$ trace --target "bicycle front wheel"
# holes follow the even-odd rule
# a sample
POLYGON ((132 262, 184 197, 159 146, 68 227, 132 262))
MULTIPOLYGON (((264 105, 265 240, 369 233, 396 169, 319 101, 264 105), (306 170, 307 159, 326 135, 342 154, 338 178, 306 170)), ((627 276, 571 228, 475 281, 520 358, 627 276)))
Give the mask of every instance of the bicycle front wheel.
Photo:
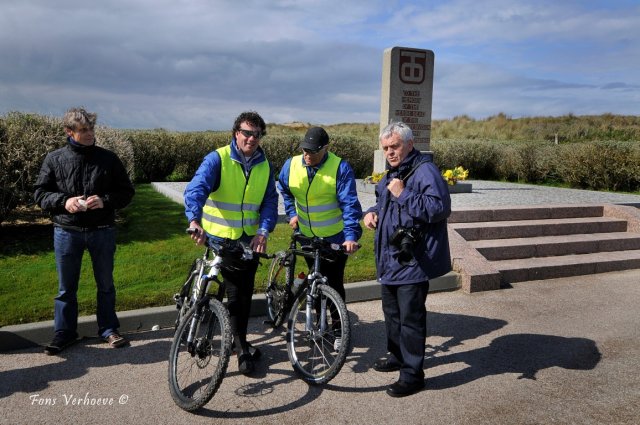
POLYGON ((284 322, 286 317, 288 306, 286 305, 288 301, 287 296, 287 283, 291 278, 290 274, 292 269, 291 259, 287 253, 282 251, 275 254, 270 266, 268 276, 268 285, 265 292, 267 301, 267 308, 268 314, 274 328, 280 327, 284 322))
POLYGON ((289 358, 295 371, 302 379, 311 384, 323 384, 328 382, 336 376, 344 364, 351 348, 350 333, 350 322, 346 305, 338 293, 332 288, 326 285, 318 285, 317 294, 311 307, 309 320, 307 320, 307 290, 303 292, 294 304, 289 317, 287 337, 287 347, 289 358))
POLYGON ((229 316, 228 311, 220 301, 213 299, 203 305, 196 305, 189 310, 183 318, 175 334, 170 351, 168 377, 170 392, 173 399, 180 408, 189 411, 196 410, 209 402, 219 387, 226 371, 231 353, 231 336, 229 316))

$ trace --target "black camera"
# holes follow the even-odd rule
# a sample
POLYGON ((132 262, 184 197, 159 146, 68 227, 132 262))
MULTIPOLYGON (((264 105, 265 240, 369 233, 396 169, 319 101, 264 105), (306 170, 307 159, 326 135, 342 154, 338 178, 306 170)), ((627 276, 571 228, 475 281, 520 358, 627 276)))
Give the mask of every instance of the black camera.
POLYGON ((409 264, 413 258, 413 250, 419 239, 419 233, 414 228, 398 227, 393 233, 390 238, 390 244, 399 249, 398 257, 398 261, 402 266, 409 264))

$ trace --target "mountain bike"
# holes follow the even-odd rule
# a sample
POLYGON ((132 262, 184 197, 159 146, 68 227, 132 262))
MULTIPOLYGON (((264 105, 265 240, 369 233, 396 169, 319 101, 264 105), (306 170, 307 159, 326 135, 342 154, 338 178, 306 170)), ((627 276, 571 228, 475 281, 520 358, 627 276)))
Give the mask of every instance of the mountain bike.
MULTIPOLYGON (((257 255, 266 258, 272 258, 264 254, 255 253, 245 244, 239 241, 225 240, 220 242, 207 238, 203 256, 194 260, 185 282, 174 298, 178 312, 175 325, 175 332, 170 351, 169 359, 168 378, 171 395, 175 403, 184 410, 193 411, 207 404, 218 389, 226 372, 232 350, 232 338, 228 311, 222 302, 225 292, 225 285, 219 277, 224 257, 228 255, 239 255, 248 260, 257 255), (216 286, 217 290, 210 293, 216 286)), ((189 228, 186 233, 195 233, 197 229, 189 228)))
POLYGON ((329 261, 339 253, 344 252, 342 245, 332 244, 319 237, 310 238, 294 231, 288 250, 276 252, 269 269, 266 295, 269 324, 278 329, 287 320, 286 346, 289 358, 296 373, 306 382, 312 384, 325 384, 335 377, 342 367, 351 348, 351 335, 350 322, 345 302, 335 290, 327 285, 327 278, 322 275, 320 268, 321 258, 329 261), (298 257, 310 258, 313 262, 308 274, 299 286, 294 285, 296 273, 296 261, 298 257))

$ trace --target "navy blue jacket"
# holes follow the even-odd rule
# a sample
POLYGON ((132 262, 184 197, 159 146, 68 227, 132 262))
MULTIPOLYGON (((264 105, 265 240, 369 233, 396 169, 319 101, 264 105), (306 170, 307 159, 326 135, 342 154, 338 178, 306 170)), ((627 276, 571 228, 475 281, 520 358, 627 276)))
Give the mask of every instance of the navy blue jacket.
POLYGON ((377 270, 377 278, 380 283, 389 285, 422 283, 451 271, 451 265, 446 220, 451 211, 451 202, 448 188, 437 166, 430 160, 430 156, 423 154, 414 149, 397 168, 389 169, 376 188, 377 204, 366 212, 377 212, 378 218, 374 244, 377 270), (408 265, 401 265, 398 260, 399 248, 390 245, 390 237, 400 225, 418 231, 421 237, 415 245, 413 251, 414 259, 408 265), (398 199, 387 190, 388 183, 394 178, 404 178, 417 164, 424 162, 405 180, 405 188, 398 199))

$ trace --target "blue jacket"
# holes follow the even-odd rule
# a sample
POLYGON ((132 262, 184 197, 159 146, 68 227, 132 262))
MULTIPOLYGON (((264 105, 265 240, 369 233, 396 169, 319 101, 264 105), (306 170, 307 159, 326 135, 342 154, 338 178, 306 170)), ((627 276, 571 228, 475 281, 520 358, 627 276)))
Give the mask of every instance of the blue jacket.
MULTIPOLYGON (((362 216, 362 208, 357 196, 356 184, 353 171, 347 161, 341 160, 336 177, 336 187, 339 206, 342 211, 344 226, 343 231, 333 236, 325 238, 328 242, 342 244, 345 240, 354 241, 358 241, 362 234, 362 228, 360 224, 360 220, 362 216)), ((297 215, 295 207, 295 200, 290 190, 288 185, 291 163, 292 158, 289 158, 283 166, 279 175, 278 188, 283 198, 286 215, 289 219, 297 215)), ((318 168, 326 162, 328 155, 326 154, 317 167, 311 167, 306 165, 302 158, 303 164, 307 169, 307 174, 310 182, 312 181, 318 168)))
MULTIPOLYGON (((186 188, 184 194, 185 212, 188 223, 194 220, 201 222, 203 207, 210 193, 215 192, 219 187, 221 176, 221 160, 219 155, 216 151, 212 151, 206 156, 186 188)), ((260 209, 259 228, 269 232, 273 231, 277 222, 277 209, 278 199, 273 172, 273 166, 271 169, 268 183, 260 209)), ((231 140, 231 159, 241 164, 244 168, 247 178, 254 166, 267 160, 263 150, 259 147, 246 164, 243 155, 238 152, 235 139, 231 140)))
POLYGON ((451 202, 448 188, 437 167, 428 156, 414 149, 397 168, 389 170, 376 187, 376 205, 367 211, 377 213, 378 219, 374 243, 378 281, 384 285, 421 283, 445 274, 451 270, 451 265, 446 220, 451 211, 451 202), (399 226, 415 229, 421 236, 413 248, 414 259, 408 265, 401 265, 398 260, 399 248, 390 245, 390 237, 399 226), (386 188, 392 178, 404 178, 415 166, 422 162, 405 182, 405 188, 399 198, 394 197, 386 188))

